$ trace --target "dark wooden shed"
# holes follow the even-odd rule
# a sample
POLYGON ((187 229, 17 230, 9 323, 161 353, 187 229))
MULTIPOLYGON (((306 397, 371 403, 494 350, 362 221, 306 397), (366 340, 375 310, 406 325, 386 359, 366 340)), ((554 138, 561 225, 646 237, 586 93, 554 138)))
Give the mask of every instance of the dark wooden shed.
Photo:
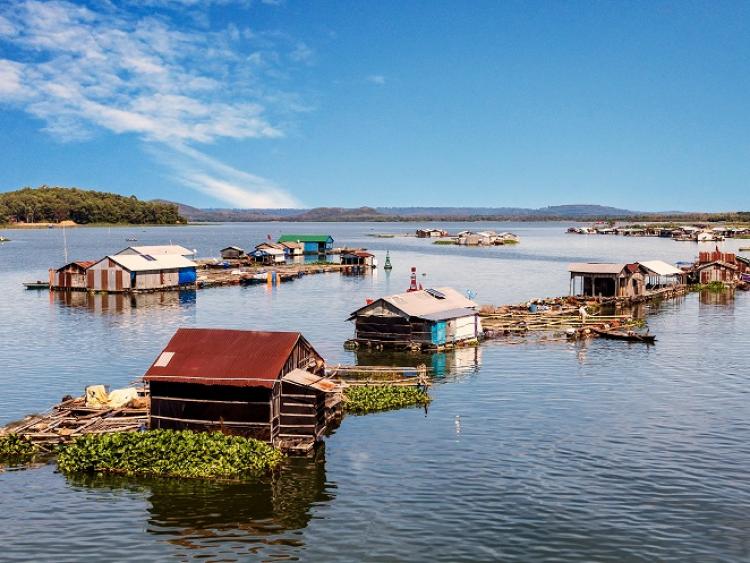
POLYGON ((338 391, 337 385, 322 377, 325 361, 299 332, 276 332, 212 329, 183 329, 178 330, 143 378, 149 384, 151 399, 150 428, 188 429, 202 431, 221 431, 249 436, 281 446, 284 440, 300 438, 312 443, 320 438, 327 426, 327 399, 338 391))

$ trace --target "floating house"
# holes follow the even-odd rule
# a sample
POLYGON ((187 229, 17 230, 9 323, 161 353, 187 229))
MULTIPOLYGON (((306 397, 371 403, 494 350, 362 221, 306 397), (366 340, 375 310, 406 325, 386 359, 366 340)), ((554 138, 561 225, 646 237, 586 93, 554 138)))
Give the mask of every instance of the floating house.
POLYGON ((74 261, 56 270, 50 270, 50 288, 57 290, 72 290, 85 291, 87 288, 87 269, 96 263, 94 261, 74 261))
POLYGON ((229 246, 221 249, 220 253, 222 260, 236 260, 241 259, 246 257, 246 251, 240 247, 236 246, 229 246))
POLYGON ((151 399, 150 425, 152 429, 188 429, 200 431, 220 431, 253 437, 276 445, 297 441, 312 443, 320 439, 335 416, 338 405, 338 385, 323 377, 324 360, 299 332, 270 332, 215 329, 183 328, 178 330, 144 376, 149 386, 151 399))
POLYGON ((421 228, 416 230, 416 236, 419 238, 437 238, 444 237, 448 236, 448 232, 444 230, 435 228, 421 228))
POLYGON ((635 297, 641 295, 645 292, 646 275, 638 264, 611 263, 577 263, 569 265, 570 279, 570 295, 580 295, 588 297, 635 297))
POLYGON ((92 291, 118 292, 175 289, 185 286, 193 286, 196 281, 196 271, 197 265, 183 256, 174 254, 164 254, 155 256, 136 254, 120 254, 106 257, 87 268, 86 273, 87 277, 86 288, 92 291))
POLYGON ((475 233, 466 231, 466 232, 459 233, 457 241, 459 245, 472 246, 489 246, 493 245, 496 234, 488 232, 475 233))
POLYGON ((374 255, 368 252, 362 251, 351 251, 342 253, 340 259, 342 265, 365 269, 370 268, 374 268, 376 264, 374 255))
POLYGON ((179 245, 173 245, 142 246, 130 246, 117 253, 116 255, 137 255, 160 256, 165 256, 174 255, 186 257, 193 257, 195 252, 179 245))
POLYGON ((637 263, 640 265, 647 277, 646 289, 651 290, 678 285, 685 283, 686 277, 686 273, 672 265, 659 260, 647 261, 637 263))
POLYGON ((727 252, 722 252, 717 248, 713 251, 707 251, 699 252, 699 257, 693 269, 695 282, 704 284, 715 282, 732 283, 741 280, 742 275, 750 273, 750 259, 727 252))
POLYGON ((282 243, 290 242, 302 244, 304 254, 326 254, 333 250, 333 245, 334 239, 329 235, 310 235, 284 234, 278 239, 278 243, 282 243))
POLYGON ((251 255, 255 260, 257 262, 266 265, 275 265, 284 264, 286 261, 286 257, 285 248, 280 244, 269 242, 265 242, 257 245, 251 255))
POLYGON ((355 321, 355 342, 359 344, 389 347, 437 349, 476 342, 482 333, 477 304, 451 288, 439 288, 413 291, 378 299, 353 312, 349 319, 355 321))
POLYGON ((280 243, 284 250, 287 258, 288 259, 304 255, 304 246, 302 243, 287 241, 280 243))

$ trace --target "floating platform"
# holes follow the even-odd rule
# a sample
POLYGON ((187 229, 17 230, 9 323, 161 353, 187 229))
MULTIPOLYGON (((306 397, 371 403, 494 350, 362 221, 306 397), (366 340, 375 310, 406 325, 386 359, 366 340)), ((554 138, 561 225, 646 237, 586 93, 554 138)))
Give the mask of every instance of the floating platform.
POLYGON ((14 434, 26 438, 44 449, 52 449, 56 445, 69 442, 82 435, 134 431, 148 427, 148 399, 141 397, 139 406, 114 408, 106 407, 87 407, 85 397, 65 399, 45 413, 30 415, 19 421, 11 423, 0 429, 0 436, 14 434))

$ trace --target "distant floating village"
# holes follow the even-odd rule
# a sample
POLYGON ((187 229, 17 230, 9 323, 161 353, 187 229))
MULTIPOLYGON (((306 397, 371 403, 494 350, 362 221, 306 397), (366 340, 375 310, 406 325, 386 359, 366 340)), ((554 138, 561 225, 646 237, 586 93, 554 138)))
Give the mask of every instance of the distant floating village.
POLYGON ((726 226, 714 227, 689 225, 669 226, 648 225, 644 226, 626 226, 616 227, 602 223, 591 226, 573 226, 568 228, 567 233, 586 235, 614 235, 636 237, 649 237, 670 238, 677 241, 710 242, 722 241, 728 238, 750 238, 750 227, 734 227, 726 226))

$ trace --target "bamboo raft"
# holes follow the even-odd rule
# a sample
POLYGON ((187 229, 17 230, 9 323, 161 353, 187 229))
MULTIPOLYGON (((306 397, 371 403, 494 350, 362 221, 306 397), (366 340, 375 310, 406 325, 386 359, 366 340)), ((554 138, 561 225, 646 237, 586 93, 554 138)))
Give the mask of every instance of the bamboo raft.
POLYGON ((358 366, 339 365, 326 367, 326 377, 344 385, 362 385, 429 386, 428 371, 427 366, 423 364, 416 367, 368 366, 358 366))
POLYGON ((148 422, 147 399, 139 399, 140 404, 129 407, 113 408, 107 407, 95 408, 86 406, 84 397, 66 399, 42 414, 28 415, 23 419, 0 428, 0 436, 13 434, 25 437, 44 450, 50 451, 59 444, 66 443, 79 436, 87 434, 100 434, 118 432, 136 431, 147 426, 148 422))
POLYGON ((589 326, 597 326, 606 324, 619 326, 633 324, 634 320, 632 315, 589 315, 583 318, 579 315, 568 312, 548 312, 544 311, 539 313, 521 312, 511 312, 504 314, 482 314, 482 323, 488 337, 500 334, 523 333, 538 331, 563 331, 570 328, 577 329, 589 326))

